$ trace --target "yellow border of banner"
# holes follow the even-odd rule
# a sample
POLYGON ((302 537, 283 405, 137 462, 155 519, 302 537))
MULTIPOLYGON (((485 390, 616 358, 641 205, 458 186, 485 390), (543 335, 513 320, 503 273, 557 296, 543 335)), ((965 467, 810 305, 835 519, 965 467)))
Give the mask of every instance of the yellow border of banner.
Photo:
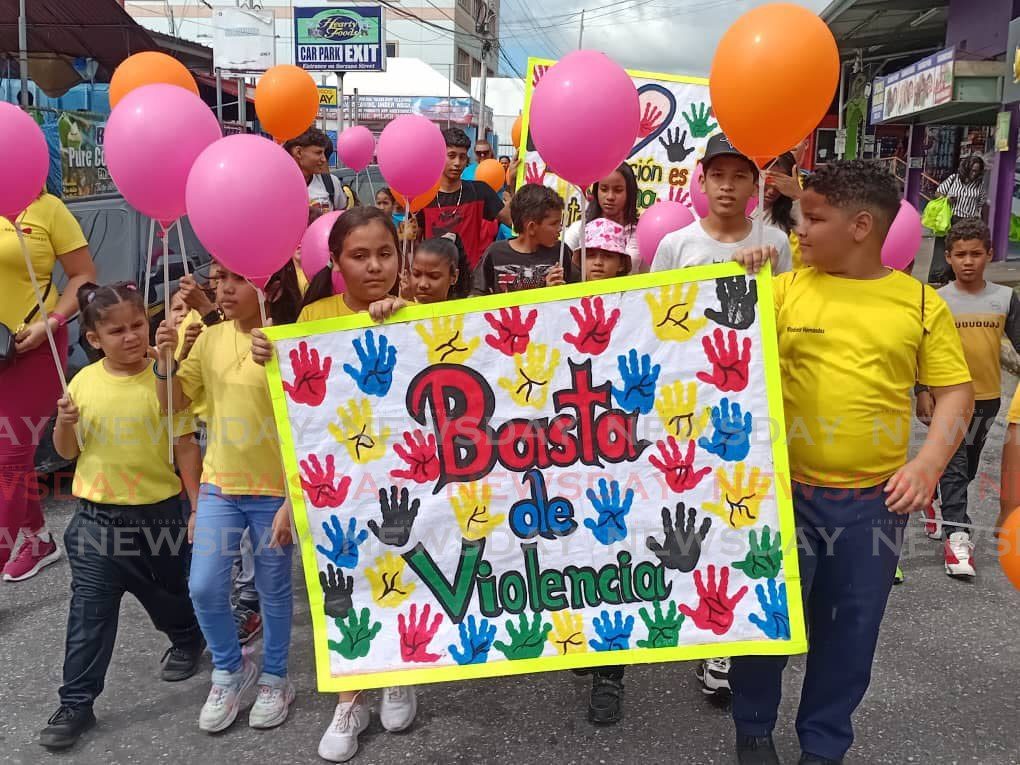
MULTIPOLYGON (((310 531, 278 359, 275 354, 266 367, 286 473, 290 477, 291 495, 313 627, 318 688, 324 692, 369 689, 394 685, 421 684, 600 666, 608 661, 606 652, 594 652, 513 661, 366 673, 335 677, 330 674, 330 659, 314 543, 310 531)), ((772 441, 774 484, 784 546, 783 557, 792 639, 784 641, 745 641, 612 652, 613 663, 650 663, 708 658, 720 655, 788 655, 806 652, 807 646, 789 476, 771 274, 767 269, 758 275, 758 304, 769 416, 777 428, 772 441)), ((741 265, 729 263, 646 274, 537 290, 407 307, 387 324, 539 304, 634 289, 651 288, 743 274, 741 265)), ((367 313, 352 316, 267 328, 266 333, 273 341, 306 337, 317 334, 375 326, 367 313)))

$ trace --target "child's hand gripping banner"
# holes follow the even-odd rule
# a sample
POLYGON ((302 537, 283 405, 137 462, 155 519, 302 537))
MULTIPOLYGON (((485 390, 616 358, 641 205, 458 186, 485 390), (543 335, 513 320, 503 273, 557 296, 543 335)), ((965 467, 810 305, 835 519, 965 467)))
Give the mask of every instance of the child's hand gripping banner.
POLYGON ((770 276, 746 277, 737 265, 728 264, 417 307, 398 313, 398 322, 374 326, 365 315, 270 329, 277 358, 268 368, 311 604, 320 690, 345 690, 616 664, 668 661, 741 654, 791 654, 806 650, 788 477, 770 276))

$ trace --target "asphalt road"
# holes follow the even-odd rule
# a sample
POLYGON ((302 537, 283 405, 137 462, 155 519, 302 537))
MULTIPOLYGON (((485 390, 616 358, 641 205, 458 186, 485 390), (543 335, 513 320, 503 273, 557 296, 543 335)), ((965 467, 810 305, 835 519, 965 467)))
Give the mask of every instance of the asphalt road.
MULTIPOLYGON (((242 720, 226 733, 212 737, 197 730, 197 715, 208 689, 208 659, 201 674, 182 684, 166 684, 158 680, 158 663, 166 645, 135 601, 125 597, 116 651, 105 691, 95 708, 100 724, 67 753, 51 755, 36 744, 37 734, 57 705, 69 589, 69 569, 63 560, 27 583, 0 583, 0 674, 3 680, 0 762, 7 763, 300 763, 317 763, 316 744, 332 713, 336 698, 315 692, 308 604, 299 583, 290 668, 299 695, 286 724, 275 731, 253 732, 242 720)), ((955 582, 944 575, 940 545, 924 538, 920 523, 913 523, 902 563, 908 582, 895 588, 887 611, 869 694, 856 715, 857 740, 847 764, 1012 765, 1020 762, 1020 643, 1020 596, 998 570, 988 532, 978 540, 979 575, 974 583, 955 582)), ((356 765, 405 762, 422 763, 697 763, 705 765, 733 762, 733 728, 726 708, 708 701, 699 691, 691 663, 634 666, 626 675, 626 718, 616 726, 596 729, 585 720, 588 680, 565 672, 420 687, 418 721, 402 735, 385 733, 375 719, 362 738, 356 765)), ((988 527, 996 517, 999 455, 1004 428, 1001 414, 990 435, 979 479, 971 489, 974 522, 988 527)), ((799 753, 792 723, 804 662, 795 659, 786 675, 787 688, 777 740, 784 762, 795 763, 799 753)), ((62 534, 74 508, 71 500, 50 498, 45 507, 51 530, 62 534)))

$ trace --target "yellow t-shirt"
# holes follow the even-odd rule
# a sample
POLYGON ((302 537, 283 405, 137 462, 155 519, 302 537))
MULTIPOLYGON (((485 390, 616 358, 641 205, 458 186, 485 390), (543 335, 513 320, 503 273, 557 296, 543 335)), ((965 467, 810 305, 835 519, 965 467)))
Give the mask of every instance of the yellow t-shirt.
POLYGON ((778 276, 774 282, 779 350, 792 479, 811 485, 843 488, 876 486, 889 478, 905 463, 910 439, 911 390, 916 382, 935 387, 961 384, 971 380, 951 312, 933 289, 896 270, 877 280, 857 280, 830 276, 811 267, 778 276), (924 327, 928 333, 921 333, 922 288, 924 292, 924 327))
MULTIPOLYGON (((179 362, 182 357, 183 348, 185 340, 185 332, 192 325, 197 323, 202 324, 202 318, 195 309, 191 309, 181 322, 178 328, 179 342, 175 353, 175 357, 179 362)), ((208 415, 208 409, 206 405, 204 395, 200 395, 197 399, 193 399, 190 408, 195 418, 205 423, 208 415)))
POLYGON ((203 330, 187 359, 181 363, 177 374, 184 392, 192 400, 204 397, 207 409, 206 417, 208 442, 203 467, 202 481, 217 486, 226 494, 284 496, 285 483, 275 423, 265 371, 251 359, 251 334, 239 332, 233 321, 226 321, 203 330))
MULTIPOLYGON (((82 369, 69 383, 70 395, 78 408, 84 448, 77 461, 72 487, 73 495, 95 503, 132 506, 156 503, 178 495, 182 485, 169 459, 166 417, 162 414, 156 394, 155 379, 151 366, 132 376, 118 376, 107 372, 104 361, 100 360, 82 369)), ((187 411, 174 417, 174 436, 192 433, 195 429, 193 419, 187 411)))
MULTIPOLYGON (((78 222, 60 199, 45 192, 29 206, 19 221, 25 234, 25 238, 41 291, 45 291, 51 280, 54 267, 58 257, 87 246, 87 241, 78 222)), ((6 218, 0 218, 0 321, 13 331, 17 329, 36 305, 36 299, 15 228, 6 218)), ((49 291, 46 301, 47 310, 52 310, 58 300, 58 291, 54 285, 49 291)))
POLYGON ((337 294, 314 302, 302 309, 298 318, 298 323, 355 315, 356 311, 352 310, 344 301, 343 294, 337 294))
POLYGON ((807 267, 803 262, 802 255, 802 251, 799 238, 795 232, 791 231, 788 236, 790 244, 792 264, 793 270, 801 270, 807 267))
POLYGON ((1020 394, 1020 388, 1018 388, 1013 397, 1007 414, 1007 424, 1020 424, 1020 394))

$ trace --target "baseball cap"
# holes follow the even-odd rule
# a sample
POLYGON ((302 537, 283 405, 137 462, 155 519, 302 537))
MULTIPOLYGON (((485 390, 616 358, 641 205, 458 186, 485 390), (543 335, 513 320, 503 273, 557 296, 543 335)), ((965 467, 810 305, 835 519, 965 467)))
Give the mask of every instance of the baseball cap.
POLYGON ((753 161, 733 146, 727 137, 722 133, 716 133, 710 137, 707 143, 705 152, 701 160, 702 165, 707 168, 710 161, 721 156, 735 156, 745 160, 752 166, 756 178, 758 174, 758 169, 753 161))

